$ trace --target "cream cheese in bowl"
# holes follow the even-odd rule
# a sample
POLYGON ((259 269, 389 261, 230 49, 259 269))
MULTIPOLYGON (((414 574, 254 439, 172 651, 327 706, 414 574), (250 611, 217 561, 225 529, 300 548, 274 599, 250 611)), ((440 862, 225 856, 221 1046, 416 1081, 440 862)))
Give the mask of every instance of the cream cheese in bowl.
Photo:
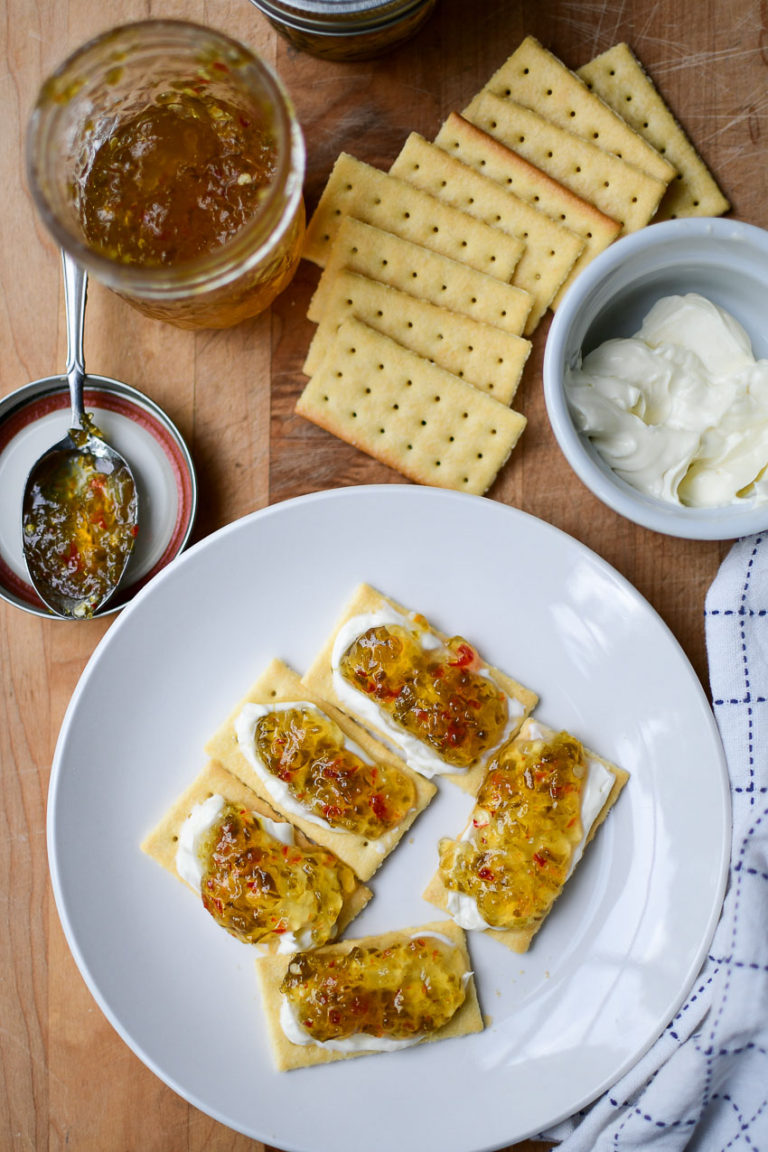
POLYGON ((768 528, 768 481, 763 474, 768 456, 768 336, 763 313, 768 291, 768 232, 738 221, 699 218, 655 224, 619 240, 591 263, 569 289, 551 324, 544 360, 544 390, 549 418, 560 447, 579 478, 608 506, 636 523, 669 535, 697 539, 733 539, 768 528))
POLYGON ((768 360, 756 360, 746 330, 726 311, 697 293, 664 297, 653 306, 635 337, 610 339, 589 353, 581 364, 566 367, 566 392, 578 425, 612 469, 639 491, 679 505, 695 508, 712 508, 747 500, 759 505, 768 502, 768 360))

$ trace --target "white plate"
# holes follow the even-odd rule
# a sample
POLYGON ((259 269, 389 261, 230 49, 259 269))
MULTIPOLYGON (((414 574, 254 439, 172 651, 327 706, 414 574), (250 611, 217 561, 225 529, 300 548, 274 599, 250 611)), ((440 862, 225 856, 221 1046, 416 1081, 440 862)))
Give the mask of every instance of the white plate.
MULTIPOLYGON (((152 581, 111 627, 83 674, 66 716, 55 755, 49 805, 49 849, 55 898, 73 955, 102 1010, 139 1057, 186 1100, 236 1130, 290 1152, 419 1152, 439 1144, 441 1152, 476 1152, 513 1143, 584 1106, 628 1068, 666 1026, 694 979, 710 941, 721 905, 729 851, 729 788, 722 749, 706 696, 676 641, 642 596, 600 558, 553 527, 490 500, 408 485, 344 489, 293 500, 247 517, 199 543, 152 581), (477 1036, 285 1074, 272 1071, 249 950, 216 926, 186 889, 139 852, 139 841, 204 764, 203 743, 272 656, 280 656, 302 672, 325 640, 350 592, 359 580, 368 580, 446 630, 467 636, 493 662, 540 693, 540 719, 568 729, 633 775, 626 790, 527 955, 516 956, 494 941, 472 935, 471 952, 488 1028, 477 1036)), ((440 915, 419 896, 435 867, 437 838, 460 830, 471 801, 446 782, 438 797, 372 882, 376 897, 354 925, 354 935, 424 923, 440 915)))

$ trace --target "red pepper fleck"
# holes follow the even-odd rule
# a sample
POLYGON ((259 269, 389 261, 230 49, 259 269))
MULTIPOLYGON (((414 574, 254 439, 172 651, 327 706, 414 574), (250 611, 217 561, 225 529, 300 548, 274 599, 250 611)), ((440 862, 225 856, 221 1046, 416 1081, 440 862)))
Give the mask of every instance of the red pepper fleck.
POLYGON ((380 820, 386 820, 387 814, 387 807, 385 799, 380 793, 376 793, 371 796, 369 803, 371 809, 376 817, 380 820))
POLYGON ((476 657, 474 650, 470 645, 463 643, 457 647, 455 660, 449 661, 449 666, 454 667, 466 667, 473 663, 476 657))

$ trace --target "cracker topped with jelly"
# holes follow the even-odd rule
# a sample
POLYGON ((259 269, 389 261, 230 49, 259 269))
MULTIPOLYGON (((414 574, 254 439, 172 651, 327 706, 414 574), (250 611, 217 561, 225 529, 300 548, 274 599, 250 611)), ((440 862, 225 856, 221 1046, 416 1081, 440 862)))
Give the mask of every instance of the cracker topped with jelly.
POLYGON ((361 880, 369 879, 435 794, 435 787, 410 769, 405 763, 301 681, 297 674, 279 660, 273 660, 206 744, 207 753, 315 841, 327 847, 352 867, 361 880))
POLYGON ((314 948, 337 938, 371 898, 371 891, 359 882, 353 871, 329 850, 319 846, 279 815, 252 791, 218 764, 209 763, 177 800, 141 844, 144 852, 198 895, 203 907, 218 925, 242 942, 270 952, 292 952, 299 948, 314 948))
POLYGON ((304 682, 394 746, 413 769, 426 776, 446 775, 470 792, 475 792, 491 752, 513 737, 538 700, 535 694, 507 675, 486 663, 471 643, 460 636, 450 637, 431 626, 424 617, 402 606, 365 584, 359 586, 327 644, 305 676, 304 682))
POLYGON ((485 932, 516 952, 525 952, 629 777, 627 773, 584 747, 578 739, 566 731, 557 732, 533 718, 527 718, 516 738, 506 744, 492 759, 466 826, 457 839, 443 838, 439 844, 439 866, 423 897, 449 913, 461 927, 485 932))
POLYGON ((480 1032, 484 1026, 463 931, 449 919, 374 936, 341 941, 310 953, 259 958, 256 967, 275 1067, 283 1071, 383 1052, 480 1032))

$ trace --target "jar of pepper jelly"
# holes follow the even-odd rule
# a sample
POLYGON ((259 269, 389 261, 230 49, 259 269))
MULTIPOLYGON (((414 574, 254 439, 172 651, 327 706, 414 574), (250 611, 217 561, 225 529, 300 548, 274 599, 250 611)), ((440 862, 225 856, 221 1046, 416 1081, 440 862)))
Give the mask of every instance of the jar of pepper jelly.
POLYGON ((210 28, 175 20, 149 20, 119 27, 99 36, 74 53, 44 82, 31 118, 28 136, 28 177, 35 202, 53 238, 95 277, 148 315, 186 328, 227 327, 263 312, 291 280, 300 258, 305 222, 302 192, 305 160, 303 138, 289 98, 271 68, 245 46, 210 28))
POLYGON ((251 0, 277 30, 297 49, 325 59, 345 61, 370 59, 396 48, 420 29, 434 9, 437 0, 251 0))

